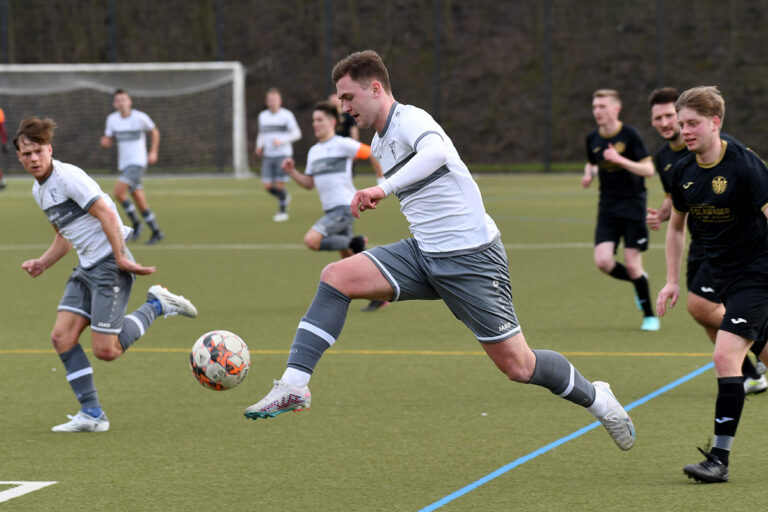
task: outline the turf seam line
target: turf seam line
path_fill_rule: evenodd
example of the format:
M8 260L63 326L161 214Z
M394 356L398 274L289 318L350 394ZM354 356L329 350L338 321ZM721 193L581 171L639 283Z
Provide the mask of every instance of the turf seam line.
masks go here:
M503 466L470 484L419 510L419 512L431 512L445 505L519 466L549 451L592 430L601 424L596 421L568 435L517 459L507 465ZM704 366L666 385L626 406L625 410L629 411L688 381L709 370L715 365L712 361Z

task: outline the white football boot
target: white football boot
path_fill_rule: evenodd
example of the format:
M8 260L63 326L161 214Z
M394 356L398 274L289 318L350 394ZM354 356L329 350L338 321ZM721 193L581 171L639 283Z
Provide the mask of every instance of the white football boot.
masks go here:
M271 418L281 413L292 411L296 412L310 408L311 398L311 394L308 386L298 387L286 384L279 380L275 380L273 389L261 400L245 409L244 414L248 419Z
M196 307L189 300L182 296L171 293L168 289L160 285L152 285L148 291L148 298L155 298L161 303L162 313L165 317L180 315L193 318L197 317L198 313Z
M71 421L52 427L52 432L104 432L109 430L110 423L105 413L96 418L87 414L80 410L75 416L67 415Z
M606 429L619 448L626 451L633 447L635 439L635 429L631 419L625 410L612 393L608 383L600 381L592 382L596 392L595 402L600 401L608 406L608 412L597 418Z

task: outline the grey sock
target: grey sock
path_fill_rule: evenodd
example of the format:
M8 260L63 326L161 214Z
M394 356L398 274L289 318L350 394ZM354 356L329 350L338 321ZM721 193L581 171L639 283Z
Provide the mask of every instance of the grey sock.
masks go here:
M564 356L556 352L547 350L532 350L536 356L536 364L533 374L529 383L545 387L555 394L581 406L588 407L594 402L595 396L594 386L580 374Z
M93 376L93 370L83 349L80 344L76 344L72 349L59 355L60 358L64 365L66 372L66 377L82 408L96 408L100 406Z
M319 250L332 251L348 249L350 244L351 239L349 236L337 235L331 235L323 238L320 244Z
M136 310L125 317L122 329L118 336L118 340L125 351L136 341L145 334L146 330L150 327L157 315L157 312L152 304L146 302Z
M154 233L160 231L160 229L156 222L154 213L149 209L141 212L145 222L150 228Z

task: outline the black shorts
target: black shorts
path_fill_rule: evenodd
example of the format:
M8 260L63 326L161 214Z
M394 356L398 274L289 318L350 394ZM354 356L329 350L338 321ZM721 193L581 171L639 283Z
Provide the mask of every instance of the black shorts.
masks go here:
M753 279L755 276L744 275L730 280L724 293L723 300L726 310L720 329L753 341L764 341L768 335L768 284L764 278Z
M721 303L722 301L715 285L715 278L710 265L705 259L693 258L689 258L687 264L687 286L689 292L714 303Z
M644 218L640 220L630 219L620 217L606 213L601 212L598 214L597 225L595 231L595 245L605 242L613 242L615 246L614 253L619 243L623 237L625 248L629 248L636 249L640 251L646 251L648 247L649 234L647 226Z

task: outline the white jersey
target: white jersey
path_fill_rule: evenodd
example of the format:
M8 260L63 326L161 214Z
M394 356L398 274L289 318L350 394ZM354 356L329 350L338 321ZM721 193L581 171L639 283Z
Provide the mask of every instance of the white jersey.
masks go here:
M349 206L356 191L352 177L352 162L363 144L353 139L336 135L324 142L319 142L311 147L308 153L305 174L313 177L314 183L319 195L324 212L342 205Z
M477 248L486 245L499 236L499 230L490 216L486 213L479 189L446 133L428 113L417 107L395 103L392 107L382 133L376 133L371 144L374 155L381 163L386 178L393 176L416 154L420 139L429 133L441 136L448 161L425 178L404 188L396 193L401 205L401 210L410 224L409 228L421 250L431 253L442 253Z
M277 112L272 112L268 109L261 112L258 117L258 135L256 141L256 147L263 147L263 155L266 157L288 157L293 156L292 143L300 139L302 134L295 117L290 111L284 108L280 108ZM283 142L279 145L274 145L274 138Z
M77 252L82 267L89 268L113 252L109 241L99 220L88 213L88 209L99 199L103 199L115 213L116 219L120 218L114 203L110 197L102 191L98 184L79 167L53 160L53 172L42 184L35 180L32 192L35 200L61 235L73 245ZM124 238L129 235L133 229L121 224Z
M105 135L112 137L117 141L118 157L118 169L122 171L129 166L147 167L147 155L146 132L151 131L155 128L155 124L149 116L143 112L133 109L127 117L123 117L117 110L107 117L105 131Z

